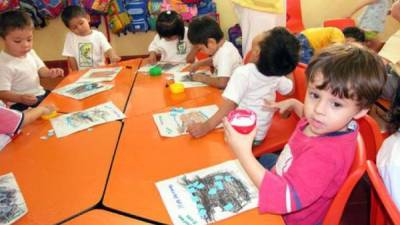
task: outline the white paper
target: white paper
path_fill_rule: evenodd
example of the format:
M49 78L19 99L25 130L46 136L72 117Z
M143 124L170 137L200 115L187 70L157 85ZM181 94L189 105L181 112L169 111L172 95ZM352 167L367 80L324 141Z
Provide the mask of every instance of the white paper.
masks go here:
M109 67L107 68L96 68L88 70L86 73L81 76L77 82L93 82L110 81L114 80L114 79L120 71L121 71L122 67Z
M63 115L50 120L52 126L55 131L57 137L63 137L99 124L117 120L125 118L125 116L112 102L108 102L82 111L80 111Z
M400 43L400 31L399 31L394 34L387 40L385 44L379 52L378 55L390 61L391 63L396 64L400 62L400 53L399 49Z
M0 176L0 225L8 225L13 223L27 213L28 211L26 204L18 186L15 178L12 172L4 175Z
M161 61L155 64L148 64L141 67L138 71L138 72L149 73L149 72L152 67L159 66L161 69L163 74L164 73L170 73L179 72L189 65L190 64L183 63L169 62L165 62Z
M171 219L175 225L179 225L196 224L196 225L207 224L222 220L247 210L257 207L258 201L258 190L241 166L238 160L232 160L214 166L161 181L156 183L162 199Z
M53 90L52 92L79 100L107 90L109 90L114 86L110 84L105 84L98 82L78 82L76 83L72 83L63 87Z
M161 136L168 137L174 137L182 135L187 134L187 125L194 123L199 123L207 121L211 117L218 111L218 107L215 105L206 106L186 109L182 108L174 108L169 112L154 114L153 117L158 129Z
M178 82L183 84L185 88L200 87L207 86L206 84L201 82L193 81L190 78L190 72L177 72L173 74L173 78L175 82ZM209 71L197 71L193 74L204 74L208 76L211 76L211 72Z

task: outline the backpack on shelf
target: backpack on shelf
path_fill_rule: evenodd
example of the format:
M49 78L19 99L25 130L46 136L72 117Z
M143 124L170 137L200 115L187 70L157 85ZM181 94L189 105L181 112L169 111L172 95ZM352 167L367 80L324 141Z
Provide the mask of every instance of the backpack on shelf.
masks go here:
M86 10L90 13L91 12L95 14L104 14L108 13L108 11L111 1L109 0L85 0L84 2L84 6Z
M199 16L211 14L216 14L216 5L214 1L212 0L202 0L197 6L198 10L198 14Z
M108 15L109 19L109 24L108 24L112 32L116 34L120 34L122 32L126 33L125 28L130 24L132 20L131 18L124 7L123 1L121 0L112 0L110 4Z
M32 0L20 0L20 8L24 10L28 13L29 13L33 21L35 27L38 28L42 28L46 26L47 26L47 22L45 18L42 14L39 13L38 8L37 8Z
M13 10L19 8L19 0L2 0L4 1L0 2L0 12L4 12L9 10Z
M229 28L228 31L229 40L238 50L241 55L242 55L242 32L240 27L239 24L235 24L235 25Z
M37 7L39 15L40 14L46 18L55 18L59 16L64 8L64 4L63 0L32 0L33 4Z
M162 4L161 5L161 11L172 10L176 11L177 13L181 15L183 20L187 22L189 22L198 14L197 5L194 4L190 6L184 3L180 0L164 0Z
M128 13L132 19L132 22L128 25L127 26L127 30L131 32L145 32L149 30L149 27L147 19L148 15L148 4L147 6L148 1L146 0L125 0L125 7Z
M150 31L151 30L156 30L156 21L158 16L161 12L161 6L163 2L163 0L149 0L148 3L148 14L149 14L147 19Z

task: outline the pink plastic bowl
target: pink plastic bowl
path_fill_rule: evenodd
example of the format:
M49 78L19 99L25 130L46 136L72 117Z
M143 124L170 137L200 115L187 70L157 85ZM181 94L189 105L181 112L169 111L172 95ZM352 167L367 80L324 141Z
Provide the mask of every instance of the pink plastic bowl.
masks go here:
M255 128L256 124L256 114L252 110L244 109L235 109L228 114L227 118L230 123L234 129L240 133L244 134L248 134L249 133Z

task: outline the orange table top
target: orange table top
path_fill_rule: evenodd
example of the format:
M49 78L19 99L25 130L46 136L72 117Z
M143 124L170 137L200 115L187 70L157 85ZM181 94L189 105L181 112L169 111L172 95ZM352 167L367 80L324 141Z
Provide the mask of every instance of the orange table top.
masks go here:
M28 208L28 213L15 223L16 225L29 224L45 225L60 222L95 205L100 201L103 193L122 124L119 120L94 127L92 131L85 130L62 138L51 137L47 140L40 139L41 136L46 135L51 126L49 121L39 120L23 128L22 132L0 152L0 174L14 173Z
M62 224L66 225L141 225L150 224L148 223L131 218L103 210L92 210L79 216L65 223Z
M139 67L142 59L133 59L129 60L120 62L115 65L108 65L111 66L121 66L123 68L113 81L107 83L113 84L115 86L111 89L80 100L73 99L71 98L53 93L48 96L43 102L43 104L47 104L51 103L57 106L59 112L71 112L83 110L106 102L111 101L120 109L124 111L127 103L132 86L136 76L137 70ZM79 77L87 71L80 71L71 74L66 77L57 87L58 88L62 87L66 85L74 82L79 79Z
M124 212L164 223L171 224L171 221L157 189L155 183L162 180L215 165L234 158L233 154L224 142L222 130L217 130L200 139L194 139L187 135L171 138L165 138L160 136L152 117L152 113L148 113L140 115L129 117L125 120L125 124L123 130L104 198L103 204L107 206ZM260 216L256 208L220 222L223 224L284 224L281 216L277 216L266 214ZM213 103L219 100L214 94L209 96L203 97L180 104L184 107L194 107Z

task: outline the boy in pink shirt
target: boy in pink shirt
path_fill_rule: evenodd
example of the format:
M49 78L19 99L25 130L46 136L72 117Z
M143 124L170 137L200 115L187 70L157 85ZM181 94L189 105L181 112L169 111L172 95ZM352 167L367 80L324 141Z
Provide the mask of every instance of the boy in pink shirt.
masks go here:
M312 225L321 224L334 197L346 178L354 158L356 146L356 137L358 132L357 123L352 120L360 118L368 112L369 108L379 97L385 82L385 71L383 63L378 56L368 50L351 45L336 45L325 49L310 63L306 71L308 82L308 88L304 104L294 99L290 99L276 103L266 102L266 110L277 109L282 113L293 111L301 118L294 132L271 170L266 170L252 154L252 143L255 134L255 130L248 135L238 134L225 119L224 123L226 140L253 181L259 188L259 211L283 215L287 225Z

